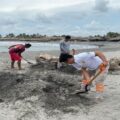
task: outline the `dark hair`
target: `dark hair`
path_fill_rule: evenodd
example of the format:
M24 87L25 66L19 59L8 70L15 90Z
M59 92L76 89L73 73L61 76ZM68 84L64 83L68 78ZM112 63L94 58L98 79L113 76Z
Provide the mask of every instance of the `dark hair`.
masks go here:
M26 49L27 48L30 48L32 45L28 43L29 44L25 44Z
M72 38L70 37L72 36L67 35L66 37L65 35L65 39L67 39L67 40Z
M70 58L73 58L73 56L68 54L61 54L59 58L59 62L68 62L66 61Z

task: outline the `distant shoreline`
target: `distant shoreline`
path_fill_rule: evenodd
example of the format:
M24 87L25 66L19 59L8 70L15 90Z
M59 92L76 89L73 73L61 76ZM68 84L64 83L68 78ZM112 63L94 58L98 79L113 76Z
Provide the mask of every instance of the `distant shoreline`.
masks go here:
M115 42L111 41L70 41L72 42L69 44L73 45L71 44L76 44L80 45L78 44L87 45L94 45L100 47L98 48L91 48L93 49L86 48L82 50L83 49L76 49L80 52L89 51L93 51L98 50L106 52L111 51L119 51L120 49L120 43L119 45L120 42L116 42L115 40ZM12 39L6 38L8 39L0 39L1 42L25 42L23 43L28 42L32 43L31 42L35 43L33 42L37 43L35 42L40 43L38 42L45 43L59 43L60 41L61 40L54 41L50 40L48 41L44 41L32 39L27 40L25 39ZM34 51L32 52L36 52L38 51ZM57 51L56 51L57 53L59 52Z
M63 39L65 38L60 36L55 37L53 36L50 37L46 36L48 37L34 38L6 38L8 37L4 38L0 38L0 41L19 41L34 42L58 42L62 40ZM69 41L74 42L119 42L120 41L120 37L113 38L109 38L97 37L71 37L73 38Z

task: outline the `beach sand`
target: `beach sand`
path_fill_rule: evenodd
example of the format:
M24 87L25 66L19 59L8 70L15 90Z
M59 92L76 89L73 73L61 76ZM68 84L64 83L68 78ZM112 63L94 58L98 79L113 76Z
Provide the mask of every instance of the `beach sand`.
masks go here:
M0 120L74 120L72 119L79 120L120 120L120 71L114 72L109 74L105 83L106 89L104 94L105 98L101 101L96 101L94 98L94 92L92 93L79 96L73 96L68 93L73 90L77 88L76 86L79 82L80 76L76 75L72 75L64 73L61 73L57 71L48 71L40 69L35 69L30 70L29 65L24 60L23 62L24 70L18 72L17 67L14 71L10 69L10 64L9 57L8 53L0 53L1 58L0 59L0 115ZM41 53L39 52L26 52L23 56L30 61L35 62L35 57ZM104 52L109 59L115 57L120 57L120 53L119 49L115 51L110 51ZM57 50L53 52L47 52L54 55L59 53Z

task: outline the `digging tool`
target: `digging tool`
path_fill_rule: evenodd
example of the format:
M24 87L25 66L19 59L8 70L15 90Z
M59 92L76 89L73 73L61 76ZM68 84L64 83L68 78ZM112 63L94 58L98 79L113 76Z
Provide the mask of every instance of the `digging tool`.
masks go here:
M33 63L29 61L24 58L22 59L24 60L29 64L33 65L35 63Z
M101 64L97 73L96 74L89 82L85 87L85 91L79 91L74 94L81 94L86 93L90 90L90 86L95 79L106 69L106 66L103 64Z

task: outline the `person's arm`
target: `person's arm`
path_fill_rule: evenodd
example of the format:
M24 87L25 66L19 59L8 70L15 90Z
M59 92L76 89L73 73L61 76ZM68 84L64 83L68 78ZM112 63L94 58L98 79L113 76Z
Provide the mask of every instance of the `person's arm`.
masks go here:
M8 48L9 49L16 46L17 45L13 45Z
M96 57L97 55L100 59L101 57L101 61L102 60L104 65L107 66L108 64L107 58L105 56L102 52L98 51L96 51L95 53Z
M22 54L20 51L19 53L18 53L20 57L22 57L21 53Z
M76 50L74 49L72 49L72 55L75 55L76 54Z
M87 70L86 69L82 69L82 73L83 77L84 80L88 80L89 81L91 79L89 74Z
M23 49L19 49L18 53L22 58L22 54L25 50L26 49L21 50Z

